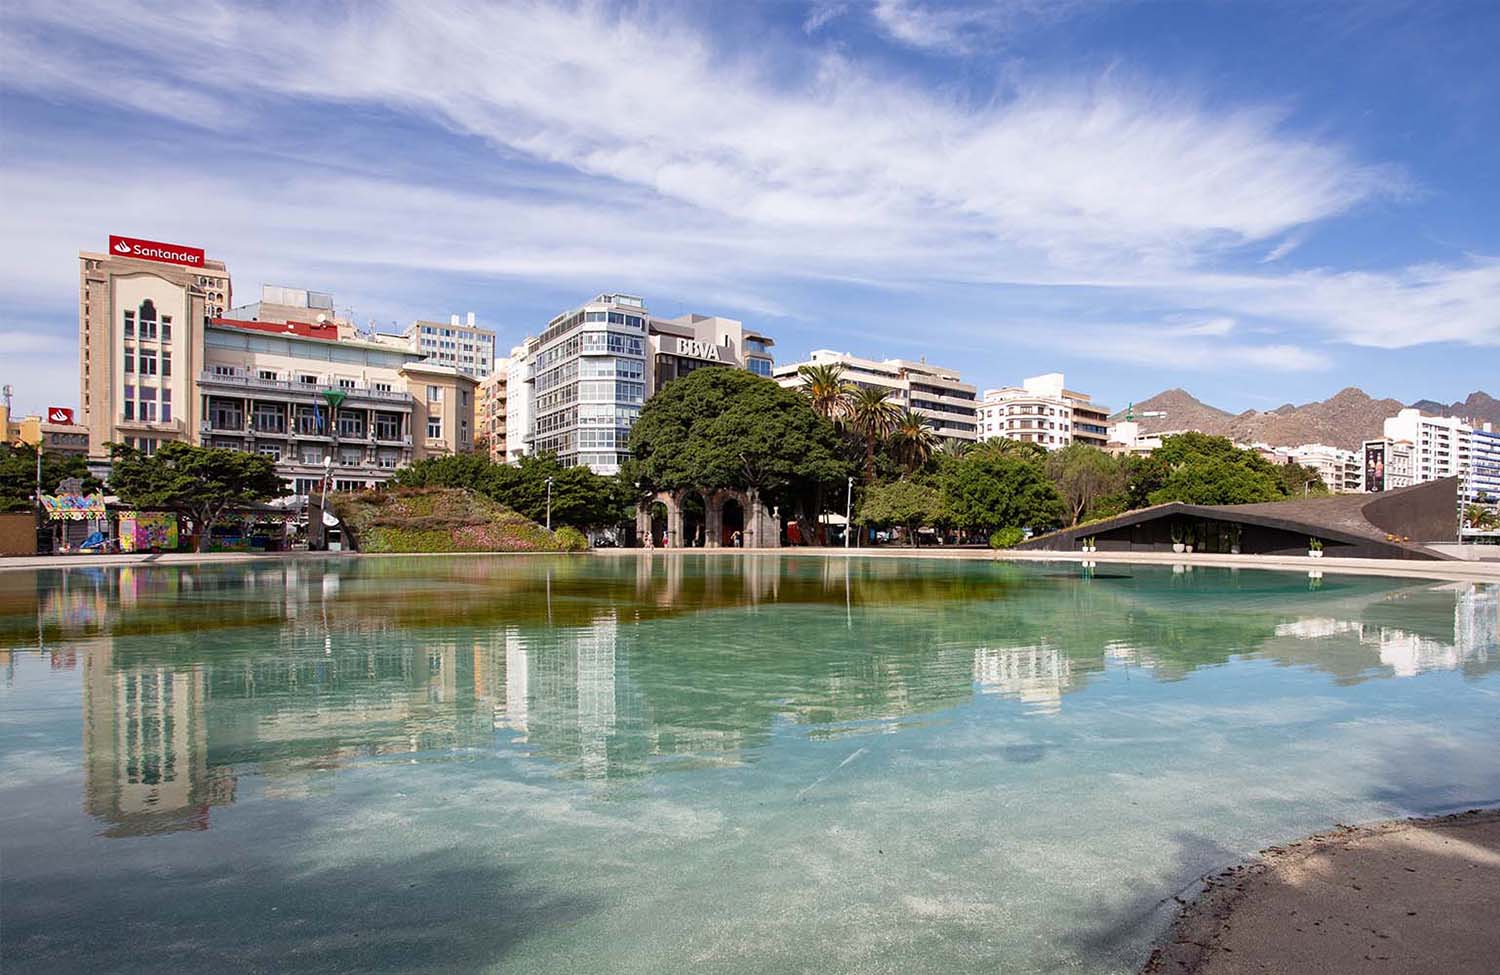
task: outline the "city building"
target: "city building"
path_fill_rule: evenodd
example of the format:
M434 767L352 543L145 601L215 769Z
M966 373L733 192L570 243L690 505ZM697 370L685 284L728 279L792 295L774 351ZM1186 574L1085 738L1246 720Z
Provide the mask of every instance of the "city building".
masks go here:
M600 473L615 473L628 454L628 435L646 398L666 384L701 367L738 367L768 377L773 369L772 339L730 318L689 314L671 319L653 319L641 297L603 293L584 305L554 317L542 333L513 348L506 366L504 459L511 463L530 453L553 452L564 465L585 465Z
M50 408L47 417L38 415L13 416L9 399L10 386L6 386L6 401L0 403L0 442L33 446L41 443L44 453L80 456L86 456L88 451L88 427L73 422L73 410L69 408Z
M104 252L80 252L79 367L81 424L88 429L90 459L105 460L112 440L152 451L159 443L172 440L193 441L202 419L194 378L202 371L204 334L210 322L231 305L230 273L223 262L206 259L202 249L111 235Z
M250 451L272 458L297 495L309 494L325 474L325 457L333 461L326 472L335 491L377 487L412 460L470 449L474 432L475 380L452 369L425 361L417 353L359 339L340 339L333 323L264 322L217 319L204 330L203 367L194 384L202 416L199 441L204 445Z
M447 324L421 320L416 321L400 336L400 340L435 363L452 367L461 372L481 380L491 377L495 370L495 334L492 330L476 326L476 315L470 311L465 322L461 323L459 315L453 314Z
M531 452L533 429L534 386L532 382L532 369L540 341L532 335L519 345L512 348L507 363L506 433L504 460L508 463L519 463L520 459Z
M1496 430L1489 421L1472 426L1470 444L1470 470L1463 489L1465 499L1492 506L1500 506L1500 430Z
M1105 450L1111 454L1141 456L1148 455L1162 445L1162 435L1144 433L1141 429L1140 421L1128 419L1115 422L1109 425Z
M1468 468L1471 433L1471 426L1460 418L1427 416L1414 408L1406 408L1384 421L1383 430L1384 439L1410 442L1414 447L1414 484L1463 474Z
M1411 486L1415 482L1415 449L1409 441L1392 440L1388 438L1364 440L1361 451L1362 463L1360 490L1367 492L1378 492Z
M773 355L770 350L775 341L758 332L745 328L740 321L723 317L688 314L672 319L650 319L648 335L652 360L651 383L648 396L669 382L702 367L724 366L741 368L761 376L770 377L774 367Z
M621 294L600 294L586 304L553 317L538 338L530 385L531 397L530 452L555 454L565 466L585 465L602 474L614 474L628 455L628 435L646 397L647 383L646 357L648 312L642 298Z
M1041 444L1049 450L1056 450L1076 442L1104 449L1112 441L1107 408L1092 403L1087 395L1066 389L1063 373L1050 373L1025 379L1021 386L986 390L979 409L981 439L1007 439ZM1139 431L1132 432L1133 442Z
M506 459L507 435L509 361L505 359L495 361L493 374L480 382L477 389L478 401L476 419L478 433L475 444L482 442L489 457L493 462L502 462Z
M979 437L976 387L962 382L957 371L918 361L897 359L873 360L828 350L814 350L807 361L782 365L773 368L773 379L786 388L798 388L804 381L798 371L804 365L837 365L842 367L844 380L858 386L883 390L894 404L923 416L936 435L954 440L973 441Z
M1319 475L1326 487L1333 493L1356 493L1363 490L1363 457L1362 453L1322 444L1308 444L1289 448L1274 448L1275 454L1274 462L1293 463L1314 469Z
M195 248L112 237L108 253L80 252L80 380L90 460L107 464L109 442L121 442L148 453L173 440L254 452L271 458L297 495L309 493L326 475L336 491L375 487L390 479L396 468L415 459L473 449L477 380L452 367L428 361L419 351L378 342L333 316L331 295L272 286L263 287L260 302L238 307L248 318L221 317L231 295L228 270Z

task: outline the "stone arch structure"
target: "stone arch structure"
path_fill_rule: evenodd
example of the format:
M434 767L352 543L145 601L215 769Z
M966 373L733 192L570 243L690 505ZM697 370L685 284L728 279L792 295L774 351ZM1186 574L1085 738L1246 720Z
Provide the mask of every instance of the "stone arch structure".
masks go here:
M684 548L693 540L684 537L684 502L691 493L701 496L705 505L703 545L714 549L723 545L726 532L724 518L726 504L732 500L743 514L743 548L780 548L780 525L776 512L764 505L756 489L743 490L732 488L704 490L690 488L673 491L660 491L637 504L637 535L644 540L651 532L651 505L661 503L667 510L667 548Z

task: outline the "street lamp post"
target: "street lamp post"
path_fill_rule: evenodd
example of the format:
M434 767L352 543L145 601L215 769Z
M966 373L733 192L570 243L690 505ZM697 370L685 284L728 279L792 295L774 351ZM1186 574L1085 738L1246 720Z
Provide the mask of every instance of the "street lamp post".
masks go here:
M552 527L552 518L551 514L553 479L550 475L546 480L547 493L546 510L546 528L550 531Z
M854 479L851 475L847 480L845 547L847 550L850 546L850 542L853 530L852 517L852 491Z

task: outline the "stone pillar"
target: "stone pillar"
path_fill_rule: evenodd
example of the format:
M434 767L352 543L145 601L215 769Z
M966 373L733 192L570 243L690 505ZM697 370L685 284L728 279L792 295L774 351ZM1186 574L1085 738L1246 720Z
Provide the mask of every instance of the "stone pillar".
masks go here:
M651 532L651 501L637 503L636 525L637 547L644 547Z
M670 541L670 547L675 549L684 547L687 541L684 537L684 521L682 513L682 495L680 492L663 497L668 512L667 527L667 535Z
M722 539L723 492L703 493L705 508L704 548L714 548L721 547Z
M778 521L761 501L758 490L751 489L747 494L745 517L746 525L746 547L777 548L781 547L780 528Z

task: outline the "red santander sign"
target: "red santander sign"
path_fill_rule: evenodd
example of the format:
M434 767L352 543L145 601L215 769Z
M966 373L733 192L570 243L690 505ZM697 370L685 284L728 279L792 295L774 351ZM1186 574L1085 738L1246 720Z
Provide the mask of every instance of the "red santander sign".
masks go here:
M109 252L116 256L170 263L199 268L204 266L205 255L203 249L179 245L115 235L109 235Z
M47 413L48 422L56 424L73 424L75 419L75 414L73 409L60 407L49 407Z

